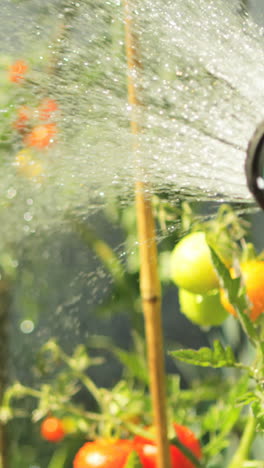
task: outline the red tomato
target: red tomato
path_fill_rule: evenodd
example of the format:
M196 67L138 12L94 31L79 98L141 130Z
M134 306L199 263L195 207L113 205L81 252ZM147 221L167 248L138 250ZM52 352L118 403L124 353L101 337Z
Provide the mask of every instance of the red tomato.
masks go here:
M200 460L202 457L202 452L200 443L193 432L189 428L185 426L174 423L174 428L177 436L180 442L185 446ZM179 449L175 447L177 451L176 461L178 460L179 467L184 468L195 468L193 464L182 454ZM182 460L180 465L180 459Z
M85 443L79 450L76 455L73 462L73 468L123 468L125 465L130 454L133 450L133 442L128 440L96 440L98 441L89 442Z
M157 468L157 446L154 441L140 436L136 436L134 440L135 450L138 454L143 468ZM181 465L175 465L174 462L175 455L174 452L175 447L171 445L170 448L170 452L171 462L172 468L181 468Z
M62 421L59 419L55 417L48 417L42 422L41 427L41 434L43 438L51 442L57 442L61 441L64 437L65 433Z
M140 436L136 436L134 440L135 445L135 449L138 454L143 467L144 468L157 468L157 446L153 440L149 440ZM179 425L175 423L174 428L177 436L180 442L184 445L199 459L201 459L202 455L200 444L198 440L190 429L184 426ZM170 452L171 462L172 468L195 468L194 464L175 446L171 444L170 447Z

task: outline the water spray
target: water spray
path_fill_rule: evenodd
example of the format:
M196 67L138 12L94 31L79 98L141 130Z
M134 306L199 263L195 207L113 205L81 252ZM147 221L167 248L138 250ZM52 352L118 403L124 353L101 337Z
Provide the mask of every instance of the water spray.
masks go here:
M258 126L255 131L249 143L247 152L247 156L245 164L245 168L248 187L253 194L256 200L262 209L264 209L264 122L262 121Z

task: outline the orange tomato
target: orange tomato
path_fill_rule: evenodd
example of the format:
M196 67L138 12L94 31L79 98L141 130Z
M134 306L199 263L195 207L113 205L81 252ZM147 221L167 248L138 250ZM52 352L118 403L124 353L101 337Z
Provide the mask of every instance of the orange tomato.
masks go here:
M253 321L257 320L260 315L264 312L264 261L257 260L251 260L242 264L241 265L241 273L242 279L245 285L247 295L250 303L250 307L247 312L251 319ZM221 289L220 295L221 301L225 309L231 314L237 316L234 307L229 303L225 291ZM231 269L230 273L233 278L237 276L234 269Z
M39 107L38 108L39 119L44 121L49 120L58 109L58 106L55 100L54 99L46 98L41 102L41 103Z
M57 132L57 129L56 124L52 123L48 123L50 124L44 124L35 126L30 133L25 136L24 143L28 146L30 146L40 148L48 147L50 144L54 142L54 136Z
M20 83L24 78L24 76L28 70L28 66L24 60L16 60L9 68L9 80L12 82L16 83Z

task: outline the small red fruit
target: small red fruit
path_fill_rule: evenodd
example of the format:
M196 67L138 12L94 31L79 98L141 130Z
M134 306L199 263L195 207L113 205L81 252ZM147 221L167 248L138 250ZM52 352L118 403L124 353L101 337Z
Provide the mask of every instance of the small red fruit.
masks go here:
M73 468L124 468L130 453L133 451L133 442L129 440L96 440L98 441L89 442L85 443L79 450L76 455L73 462Z
M28 69L28 66L24 60L16 60L9 68L9 80L12 82L16 83L20 83L24 78L24 76Z
M62 440L64 438L65 434L64 428L61 420L55 417L48 417L42 422L41 427L41 434L43 438L51 442L58 442Z
M31 146L39 148L43 148L49 146L53 141L54 135L57 133L57 129L56 124L43 124L37 126L33 128L31 132L25 137L24 142L27 146Z

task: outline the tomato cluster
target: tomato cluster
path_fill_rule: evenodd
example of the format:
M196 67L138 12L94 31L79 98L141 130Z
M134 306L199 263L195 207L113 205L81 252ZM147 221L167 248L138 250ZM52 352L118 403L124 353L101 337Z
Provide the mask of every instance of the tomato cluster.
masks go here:
M157 447L154 441L137 435L133 440L122 439L116 440L109 440L103 439L85 443L78 451L74 459L73 468L124 468L130 454L134 451L138 454L142 468L157 468ZM174 428L178 439L184 446L190 450L197 459L201 459L202 453L200 443L192 431L188 428L182 425L174 424ZM194 468L194 464L174 445L170 444L170 452L172 468Z
M17 153L14 164L18 171L29 178L39 178L44 172L44 168L42 162L37 154L33 154L32 150L42 150L51 146L54 142L58 132L57 125L55 121L56 115L59 109L56 101L50 97L43 97L35 108L27 105L20 106L17 110L17 117L13 123L13 127L16 131L21 141L22 149ZM27 63L23 60L18 60L9 67L9 79L12 83L21 84L26 80L29 67Z
M203 326L209 326L220 325L227 317L229 313L236 315L233 307L229 303L224 291L220 287L219 280L213 266L209 248L206 241L206 236L204 232L194 232L184 237L175 247L171 255L171 277L174 282L179 288L179 301L181 310L184 315L196 324ZM249 310L247 312L253 322L264 312L264 261L257 259L241 263L241 274L242 278L250 304ZM232 278L237 276L233 268L230 271ZM229 264L228 259L223 259L224 263Z
M171 255L171 277L174 282L179 288L179 300L182 313L195 323L202 326L213 326L220 325L226 318L228 314L220 301L219 286L219 281L211 260L210 251L206 241L206 237L204 232L193 232L182 239L175 247Z
M50 98L44 98L35 109L25 105L21 106L17 111L17 117L13 124L14 128L23 136L23 144L27 147L33 147L40 149L47 147L54 142L54 138L57 132L57 127L56 123L52 121L55 115L58 110L58 106L55 100Z

